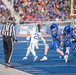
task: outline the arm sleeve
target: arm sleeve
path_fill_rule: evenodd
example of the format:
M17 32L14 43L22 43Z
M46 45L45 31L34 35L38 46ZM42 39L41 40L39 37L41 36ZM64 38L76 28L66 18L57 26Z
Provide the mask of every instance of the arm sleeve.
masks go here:
M16 39L16 34L14 26L12 26L13 38Z

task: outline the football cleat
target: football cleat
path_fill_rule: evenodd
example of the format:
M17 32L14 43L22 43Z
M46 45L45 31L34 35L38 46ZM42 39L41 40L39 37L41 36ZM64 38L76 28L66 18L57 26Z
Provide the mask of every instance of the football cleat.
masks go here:
M68 61L68 55L65 55L64 58L66 64Z
M24 57L23 60L27 60L27 57Z
M42 61L46 61L47 59L47 57L45 56L41 59L39 60Z
M35 62L37 60L38 56L35 56L33 62Z

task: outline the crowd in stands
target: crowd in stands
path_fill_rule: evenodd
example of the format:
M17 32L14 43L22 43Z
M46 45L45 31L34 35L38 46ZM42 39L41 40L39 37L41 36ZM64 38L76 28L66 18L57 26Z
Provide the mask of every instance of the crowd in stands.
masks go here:
M28 21L40 21L38 20L45 21L53 21L58 20L56 21L61 20L61 21L66 20L71 18L70 13L70 0L14 0L14 8L17 13L19 13L19 14L21 18L21 20Z
M58 20L64 21L70 19L71 19L70 12L70 8L71 4L70 6L70 0L13 0L14 2L14 5L13 6L15 11L14 12L18 14L19 14L21 23L23 21L33 21L31 22L40 21L60 21ZM3 4L1 0L0 1L0 17L2 17L6 19L7 19L7 17L11 15L10 10L7 9L9 8L6 8L4 4ZM74 8L75 13L76 11L76 0L74 3L75 7L74 5L75 10ZM8 1L12 1L12 0L8 0Z
M2 1L3 0L0 0L0 23L4 23L8 21L8 19L11 15L11 14L10 10L6 7Z

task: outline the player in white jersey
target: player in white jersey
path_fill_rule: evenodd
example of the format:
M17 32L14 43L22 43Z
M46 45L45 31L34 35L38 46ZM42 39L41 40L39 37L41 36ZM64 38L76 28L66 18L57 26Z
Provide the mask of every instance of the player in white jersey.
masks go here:
M35 62L38 57L36 54L35 49L35 48L38 49L38 42L40 38L41 38L45 46L46 44L46 43L40 32L36 31L38 30L36 26L34 28L33 26L33 30L30 32L30 36L29 36L25 39L29 40L31 37L30 45L28 46L26 54L24 58L22 59L25 60L26 60L31 51L32 55L33 53L34 58L33 62L34 60Z

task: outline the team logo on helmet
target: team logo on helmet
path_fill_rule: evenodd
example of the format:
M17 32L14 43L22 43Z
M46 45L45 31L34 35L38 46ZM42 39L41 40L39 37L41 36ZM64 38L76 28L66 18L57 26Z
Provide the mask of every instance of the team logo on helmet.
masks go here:
M70 26L69 25L64 28L64 32L68 34L70 33Z
M57 24L53 23L50 28L52 32L53 31L56 30L57 28L58 30L58 28Z

